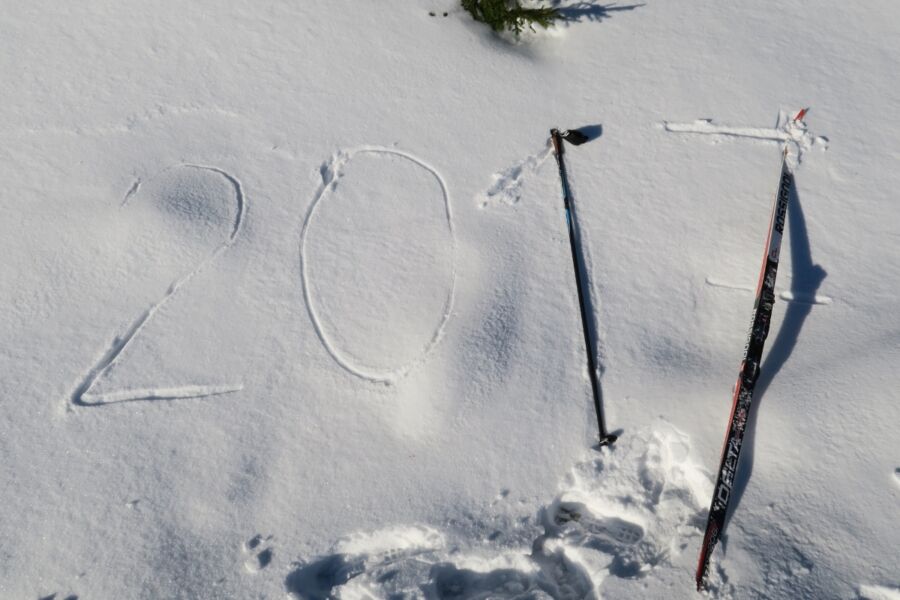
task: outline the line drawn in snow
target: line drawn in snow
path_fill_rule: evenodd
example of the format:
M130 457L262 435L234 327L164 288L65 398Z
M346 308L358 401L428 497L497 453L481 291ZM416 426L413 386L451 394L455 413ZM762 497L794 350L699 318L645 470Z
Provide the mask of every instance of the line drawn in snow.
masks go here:
M524 598L570 600L602 597L600 587L606 578L639 579L652 576L655 569L670 567L692 539L700 539L705 510L699 501L710 490L710 475L700 470L690 458L690 439L665 423L651 429L640 430L620 441L615 447L594 452L576 465L563 483L563 492L540 510L536 520L524 526L520 518L497 513L501 522L506 517L505 535L494 535L499 520L488 517L444 533L423 525L398 526L370 533L358 533L337 543L327 555L294 564L284 583L291 597L314 600L338 597L429 598L482 598L520 600Z
M768 141L784 142L790 139L787 133L777 128L736 127L725 125L715 124L712 119L699 119L689 123L675 123L664 121L664 127L666 131L676 133L688 133L747 138Z
M875 585L859 585L859 600L900 600L900 588Z
M689 123L679 123L663 121L660 125L666 132L680 134L695 134L713 136L717 138L738 138L783 144L790 144L795 150L796 163L800 163L805 152L814 147L828 150L829 140L826 136L813 136L803 121L795 121L791 114L781 110L777 116L775 127L769 128L734 126L715 123L711 118L699 119Z
M133 321L127 329L115 337L107 350L82 378L70 396L71 406L96 406L135 401L169 400L208 397L243 390L243 383L209 384L188 384L184 385L120 390L102 393L92 393L93 387L118 361L127 348L151 320L188 282L233 245L242 227L246 211L246 200L240 181L224 170L211 166L185 163L164 169L158 176L179 169L191 169L215 174L224 178L233 189L237 206L235 219L227 239L206 256L193 268L171 283L164 295L160 299ZM137 180L125 196L122 206L139 190L141 181Z
M781 299L788 302L794 302L803 304L824 305L829 305L833 304L834 300L831 296L817 294L811 295L789 290L783 290L777 293ZM712 277L706 277L705 283L712 287L755 293L755 288L750 285L732 283Z
M522 192L521 190L524 179L538 170L552 154L552 147L548 142L544 149L536 154L531 155L507 168L492 175L494 182L488 189L479 195L479 207L483 209L493 202L499 202L509 205L515 205L520 201Z
M317 336L331 357L345 370L356 377L375 383L390 385L396 384L418 366L423 364L442 339L454 305L456 290L456 243L448 187L442 175L431 165L418 157L401 150L379 146L365 145L337 152L319 168L321 182L307 211L301 232L300 247L301 278L305 303ZM365 365L340 349L335 341L326 331L322 317L317 309L310 278L309 252L307 246L310 227L324 198L335 190L343 170L352 159L360 154L395 157L408 161L423 169L435 179L440 188L443 212L450 243L449 285L438 322L430 337L416 357L392 368L381 368Z

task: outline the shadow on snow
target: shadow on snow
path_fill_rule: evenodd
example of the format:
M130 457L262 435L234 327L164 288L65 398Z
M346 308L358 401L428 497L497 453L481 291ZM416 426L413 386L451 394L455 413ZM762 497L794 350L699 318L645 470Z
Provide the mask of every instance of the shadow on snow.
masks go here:
M753 470L755 435L759 405L767 389L777 374L786 363L794 350L801 330L814 305L806 302L787 302L782 324L761 369L754 393L754 406L749 415L740 460L733 487L731 505L726 518L726 526L740 503ZM788 215L789 236L792 264L792 274L791 291L795 297L815 298L817 291L827 275L826 271L812 260L809 238L805 219L795 183L791 188Z

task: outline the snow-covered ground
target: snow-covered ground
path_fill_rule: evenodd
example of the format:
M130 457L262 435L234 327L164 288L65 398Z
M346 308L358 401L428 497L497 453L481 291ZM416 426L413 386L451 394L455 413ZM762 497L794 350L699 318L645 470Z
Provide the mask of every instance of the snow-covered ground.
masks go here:
M900 381L900 168L900 5L896 1L648 2L635 6L568 3L580 21L510 43L474 21L452 1L110 2L7 2L0 26L0 599L224 598L693 598L696 561L745 336L780 159L780 141L771 137L777 116L811 104L807 142L788 219L773 323L725 536L713 555L710 596L721 598L900 598ZM566 154L588 265L608 424L622 436L611 449L591 450L596 434L557 172L546 142L550 127L583 127L601 136Z

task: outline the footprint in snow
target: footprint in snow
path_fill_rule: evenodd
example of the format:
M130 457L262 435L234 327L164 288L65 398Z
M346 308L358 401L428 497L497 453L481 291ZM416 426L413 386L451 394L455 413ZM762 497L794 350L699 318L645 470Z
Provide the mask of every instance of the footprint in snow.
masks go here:
M245 554L250 554L244 564L245 569L249 572L256 573L269 566L272 561L274 554L273 549L267 545L274 537L270 535L265 537L259 534L257 534L244 543L242 548Z
M517 204L521 199L523 193L522 188L527 177L536 172L551 155L553 150L549 144L537 154L531 155L503 170L493 174L493 184L478 196L479 207L483 209L492 204L502 203L511 206Z
M563 537L571 537L571 532L582 533L614 544L631 546L639 542L644 536L643 528L636 523L612 516L602 517L594 516L586 506L580 503L562 502L555 508L552 522L560 528L557 534Z
M427 596L445 600L475 600L486 599L549 600L553 597L538 585L536 573L511 567L507 568L499 568L486 572L482 572L472 569L460 568L452 563L441 563L433 566L429 574L430 582L425 588L430 592Z
M370 597L373 586L386 590L406 589L427 574L421 570L436 561L424 557L445 546L444 537L432 528L411 526L384 529L372 533L358 534L345 538L333 546L331 553L308 562L294 563L295 569L286 577L285 584L286 590L292 597L304 600L325 600L335 597L335 591L339 588L342 597ZM394 593L386 593L387 596L396 597Z
M336 544L328 555L306 562L297 563L285 581L286 590L296 598L315 600L337 597L361 597L467 599L538 599L573 600L600 596L600 586L607 577L632 579L650 576L655 569L669 567L686 545L685 538L700 538L704 506L697 500L708 495L709 477L689 460L689 438L664 424L653 430L637 431L622 439L614 449L592 454L573 468L563 487L565 491L540 511L543 534L531 539L511 532L497 534L496 522L487 519L480 528L465 527L453 533L453 543L447 543L441 533L425 527L401 527L352 536ZM497 501L510 493L506 490L490 504L496 510Z

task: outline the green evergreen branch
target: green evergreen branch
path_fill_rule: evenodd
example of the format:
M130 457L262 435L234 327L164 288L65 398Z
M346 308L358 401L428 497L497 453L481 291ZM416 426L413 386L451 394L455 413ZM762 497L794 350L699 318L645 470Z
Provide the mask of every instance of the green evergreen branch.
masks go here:
M507 30L513 32L518 38L526 25L533 31L535 24L548 29L554 21L564 19L557 9L548 7L528 8L522 7L519 0L461 0L462 7L477 21L485 23L495 31L500 32Z

